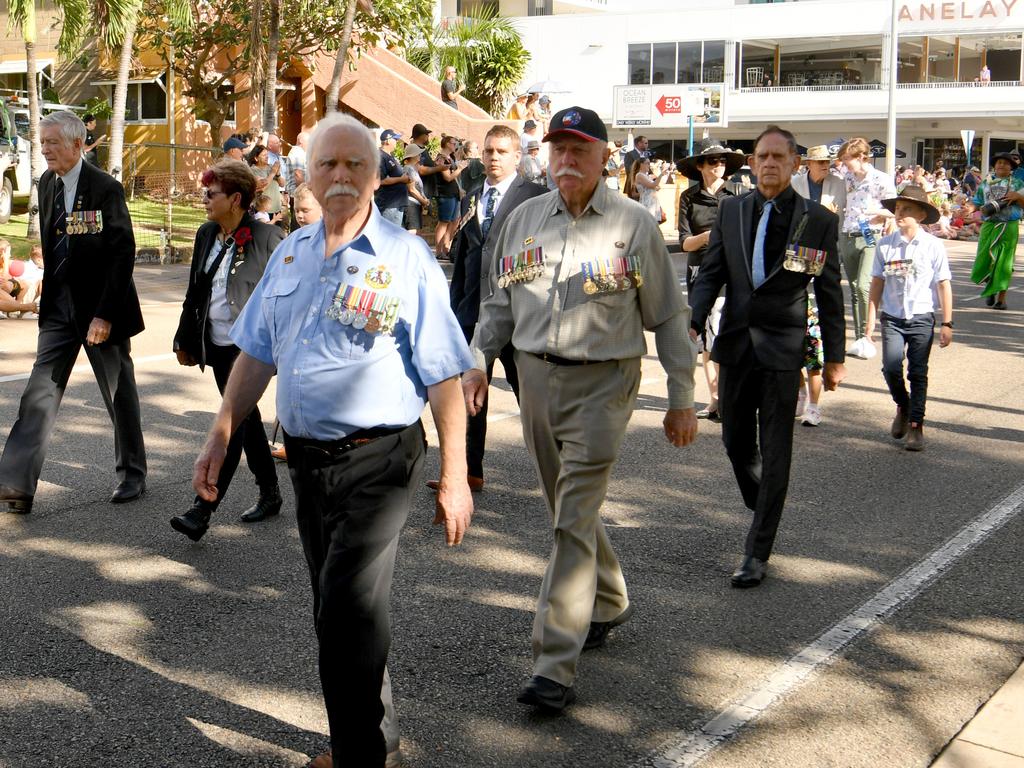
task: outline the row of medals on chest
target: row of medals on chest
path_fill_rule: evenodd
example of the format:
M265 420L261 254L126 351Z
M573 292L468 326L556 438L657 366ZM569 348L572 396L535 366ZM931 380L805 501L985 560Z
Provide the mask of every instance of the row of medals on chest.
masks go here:
M638 288L643 285L643 277L637 272L632 273L632 280L626 273L594 272L592 263L584 266L582 273L585 277L583 289L586 294L591 295L601 292L614 292L628 290L634 285ZM544 263L535 263L526 265L499 276L498 281L499 287L506 288L514 284L532 281L546 273Z

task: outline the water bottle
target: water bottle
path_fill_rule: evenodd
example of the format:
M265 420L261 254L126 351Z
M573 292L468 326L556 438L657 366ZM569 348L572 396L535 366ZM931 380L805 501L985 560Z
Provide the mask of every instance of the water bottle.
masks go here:
M858 217L858 224L861 234L865 241L866 247L874 247L876 244L876 239L875 234L869 225L867 217L863 215Z

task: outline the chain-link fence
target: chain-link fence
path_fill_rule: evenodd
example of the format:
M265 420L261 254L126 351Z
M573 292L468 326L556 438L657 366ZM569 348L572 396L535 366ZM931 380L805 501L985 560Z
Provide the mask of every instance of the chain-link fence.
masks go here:
M221 154L221 149L214 147L144 143L126 145L122 175L129 210L133 223L137 251L136 260L166 263L189 260L196 230L207 220L203 201L201 179L203 171L212 165Z

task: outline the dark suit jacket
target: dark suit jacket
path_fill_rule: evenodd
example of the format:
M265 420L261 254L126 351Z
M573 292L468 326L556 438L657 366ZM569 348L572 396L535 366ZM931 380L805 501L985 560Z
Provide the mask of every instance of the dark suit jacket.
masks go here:
M497 243L501 228L511 211L523 202L533 197L547 193L547 189L517 176L506 194L501 198L487 238L483 239L479 223L475 214L458 232L450 249L454 262L454 266L450 289L451 306L461 326L471 328L477 324L482 290L486 290L493 261L493 251ZM471 195L463 198L460 210L460 222L470 210ZM476 196L475 205L483 205L482 188Z
M53 275L57 265L52 251L56 244L53 216L57 175L49 169L42 174L39 186L40 223L44 262L44 283L50 287L61 281L69 285L75 309L75 323L83 342L94 317L112 323L108 343L118 343L139 333L145 328L133 278L135 247L132 225L121 183L94 165L83 162L71 211L102 211L102 231L95 234L69 235L67 261L59 279ZM58 292L49 290L42 293L39 322L44 323L57 308Z
M201 226L196 234L188 286L177 331L174 338L173 350L185 349L204 367L206 362L205 343L212 282L204 276L207 257L221 228L217 222L209 221ZM252 218L246 212L234 233L237 239L239 230L249 227L253 239L230 254L232 263L228 270L226 293L232 318L236 319L262 277L273 251L286 235L281 228Z
M803 367L807 314L807 288L812 276L784 269L782 254L760 288L754 289L751 272L755 192L722 200L708 246L690 298L693 326L703 328L711 307L723 286L727 287L725 307L711 358L722 364L734 365L749 361L750 352L761 367L770 370L794 370ZM837 217L822 206L796 195L787 244L791 243L802 217L806 214L807 222L798 244L828 252L822 275L813 279L826 362L843 362L845 353L845 321L837 244Z

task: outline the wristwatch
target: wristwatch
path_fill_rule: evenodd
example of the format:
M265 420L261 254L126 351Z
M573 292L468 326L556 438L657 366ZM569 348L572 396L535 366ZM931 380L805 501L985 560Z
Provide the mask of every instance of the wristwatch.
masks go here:
M954 326L953 322L949 321L951 322L943 322L942 321L941 326L951 328L951 330Z

